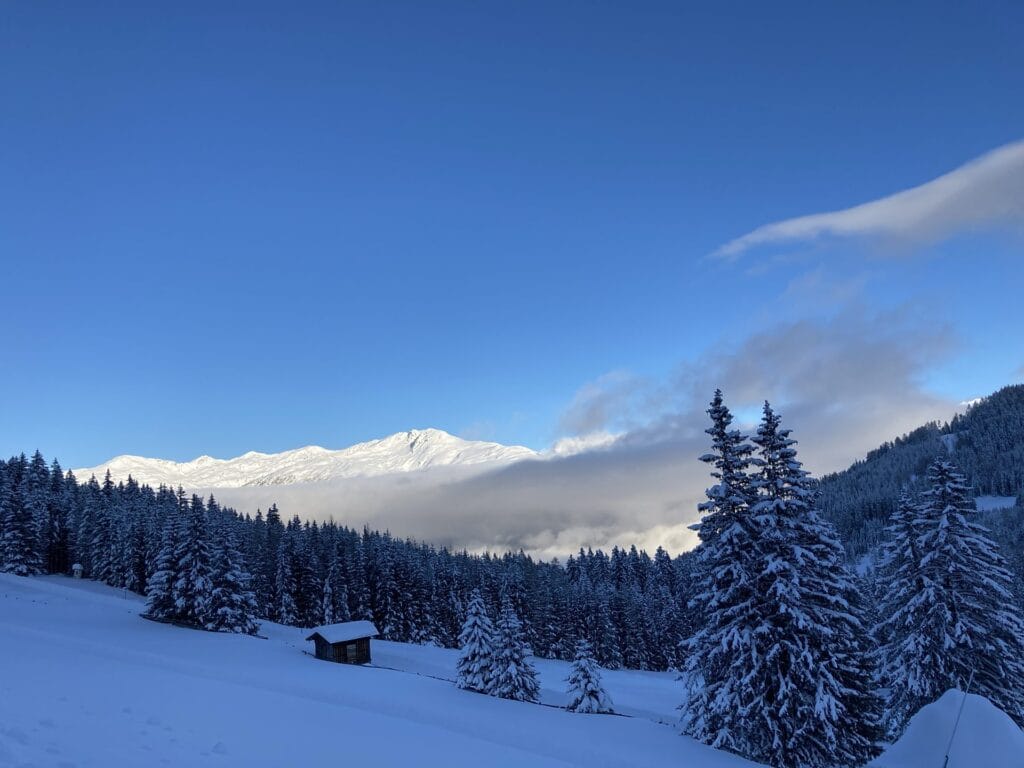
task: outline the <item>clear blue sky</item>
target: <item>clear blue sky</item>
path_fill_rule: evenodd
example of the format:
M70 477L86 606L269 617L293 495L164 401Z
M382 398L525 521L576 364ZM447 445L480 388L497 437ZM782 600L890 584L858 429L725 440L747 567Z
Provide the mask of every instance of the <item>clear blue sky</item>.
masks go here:
M722 339L740 341L772 319L803 313L786 286L816 268L832 281L859 280L871 308L914 304L957 330L961 350L928 374L930 387L950 397L977 395L1009 382L1024 361L1024 339L1014 297L1023 286L1020 240L970 234L894 260L847 249L816 261L784 259L759 270L747 259L727 263L707 257L720 245L768 222L855 205L928 181L993 148L1024 138L1024 6L1020 3L709 3L693 9L681 3L43 3L27 0L0 7L0 308L4 339L0 382L0 453L39 449L71 466L91 465L121 452L180 459L319 444L334 448L411 427L435 426L460 434L544 447L558 434L559 417L579 387L613 369L660 377ZM722 318L722 287L745 311Z

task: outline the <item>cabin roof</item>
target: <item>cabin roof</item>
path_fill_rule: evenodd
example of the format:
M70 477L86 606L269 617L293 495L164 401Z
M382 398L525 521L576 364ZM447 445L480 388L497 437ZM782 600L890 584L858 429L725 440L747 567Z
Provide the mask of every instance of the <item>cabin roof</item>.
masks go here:
M380 634L371 621L358 621L338 623L316 627L310 630L311 634L305 639L313 640L314 636L319 635L327 642L331 644L372 637L376 637Z

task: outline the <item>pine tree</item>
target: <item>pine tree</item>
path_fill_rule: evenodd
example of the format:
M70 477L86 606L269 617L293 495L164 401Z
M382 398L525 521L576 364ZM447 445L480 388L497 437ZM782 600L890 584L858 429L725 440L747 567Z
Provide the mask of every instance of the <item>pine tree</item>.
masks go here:
M162 533L161 543L153 573L147 584L147 614L157 619L173 619L177 613L174 596L174 586L178 578L178 561L176 555L180 534L180 516L175 506L165 520Z
M510 600L506 596L502 601L502 606L496 629L496 638L492 669L493 673L488 692L498 697L530 702L536 702L539 697L539 686L534 668L527 658L521 624Z
M482 693L491 693L495 651L495 631L486 610L485 604L479 589L473 589L459 639L461 651L457 664L457 687Z
M917 527L918 505L905 489L899 496L896 507L886 528L887 538L883 543L879 557L874 582L879 605L877 613L880 618L872 628L871 635L876 648L875 656L880 687L886 688L886 654L897 633L894 617L903 606L906 596L916 591L914 585L919 579L920 555L917 542L919 533ZM886 723L892 721L888 711L885 716Z
M711 675L716 687L687 706L688 726L697 737L768 765L794 768L861 764L874 757L878 728L878 703L871 691L870 669L861 619L863 608L856 584L844 565L844 553L832 529L814 509L815 490L797 458L788 430L780 429L780 420L767 403L755 442L759 449L758 471L750 486L757 496L748 496L745 518L731 528L749 534L743 570L733 570L742 577L738 601L707 599L705 618L709 626L728 630L718 633L722 651L715 652L702 642L692 644L709 655L700 671ZM720 512L723 493L713 488L711 511Z
M49 470L41 453L37 450L29 461L22 476L22 484L21 499L24 506L23 514L29 537L23 558L31 575L43 573L46 562L49 543L49 513L48 496L50 481Z
M741 432L731 428L733 417L724 403L721 391L716 390L708 412L713 425L705 431L712 437L712 452L701 457L701 461L713 466L712 476L719 482L706 490L707 500L697 507L704 515L695 527L701 542L696 553L696 583L691 605L699 630L686 642L689 695L682 708L684 730L695 738L718 748L741 751L744 719L738 715L737 706L745 692L743 681L737 676L736 669L751 652L753 638L750 624L755 614L754 588L758 532L750 511L755 496L748 473L753 447Z
M331 564L324 582L322 601L322 620L323 624L329 624L350 621L348 606L348 594L345 582L342 580L338 560L332 559Z
M188 512L184 518L175 554L177 571L177 578L173 586L176 619L195 626L205 626L209 619L213 586L212 580L210 543L206 511L202 500L193 494Z
M614 712L611 701L602 685L599 669L589 644L582 640L577 646L575 658L568 678L570 702L567 707L568 711L593 714Z
M355 620L365 620L372 619L371 606L371 599L366 577L366 559L363 542L357 536L352 546L351 557L347 570L351 587L349 592L350 606L350 612Z
M206 628L212 630L255 635L258 630L258 610L254 593L250 589L251 576L244 570L241 554L238 549L234 532L226 525L220 525L212 566L212 589Z
M295 625L298 619L296 603L294 597L296 586L293 570L293 553L291 543L291 533L287 532L281 537L277 560L277 570L275 580L275 593L276 597L275 618L278 623L289 625Z
M38 572L38 566L35 555L36 547L36 529L31 510L24 502L22 481L12 471L13 467L8 464L8 470L0 479L0 571L21 576L29 576Z
M913 517L904 506L890 527L894 559L884 604L884 619L875 634L884 639L881 676L890 691L886 714L891 737L899 734L913 713L951 688L964 688L973 673L972 691L988 698L1024 727L1024 620L1012 594L1012 577L986 529L974 521L976 514L965 479L949 460L938 459L928 468L928 488Z
M754 594L758 596L757 623L750 625L756 651L749 664L739 670L755 696L741 704L740 711L755 723L745 734L745 755L774 766L862 765L876 755L879 732L879 703L872 693L859 592L845 565L845 554L832 528L814 509L815 489L798 460L789 430L780 429L780 420L767 403L755 442L759 449L759 473L753 485L759 496L750 512L759 530L757 576Z
M334 592L330 577L324 581L323 593L321 604L321 620L324 625L335 624L334 605Z
M53 460L50 470L50 485L48 498L47 547L46 565L50 573L68 573L70 569L69 555L71 543L70 520L73 508L73 500L69 482L65 477L58 461Z

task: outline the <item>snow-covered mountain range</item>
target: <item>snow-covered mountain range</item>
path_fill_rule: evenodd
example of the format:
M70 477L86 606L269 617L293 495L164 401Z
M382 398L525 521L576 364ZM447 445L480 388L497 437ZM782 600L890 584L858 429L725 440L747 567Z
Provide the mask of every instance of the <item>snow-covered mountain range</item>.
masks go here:
M99 466L74 470L76 476L84 480L94 475L101 480L109 469L114 482L125 480L130 475L138 481L155 487L161 484L189 488L231 488L317 482L343 478L366 477L408 472L436 467L505 465L528 459L541 458L542 454L522 446L508 446L497 443L465 440L438 429L422 429L398 433L381 439L361 443L339 450L310 446L274 454L252 452L230 459L217 459L205 455L186 463L129 455L118 456Z

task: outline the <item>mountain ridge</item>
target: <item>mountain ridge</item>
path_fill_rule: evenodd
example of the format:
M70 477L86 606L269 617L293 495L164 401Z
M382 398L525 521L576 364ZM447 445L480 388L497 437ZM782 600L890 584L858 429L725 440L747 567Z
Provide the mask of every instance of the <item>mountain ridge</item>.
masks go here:
M73 470L76 476L84 479L94 475L100 479L109 471L114 482L126 480L129 475L140 483L198 488L229 488L278 485L403 473L445 466L488 466L541 458L542 454L527 447L490 442L465 440L438 429L429 428L409 430L335 450L311 445L276 453L249 452L233 458L217 459L205 454L185 463L126 454L117 456L94 467Z

